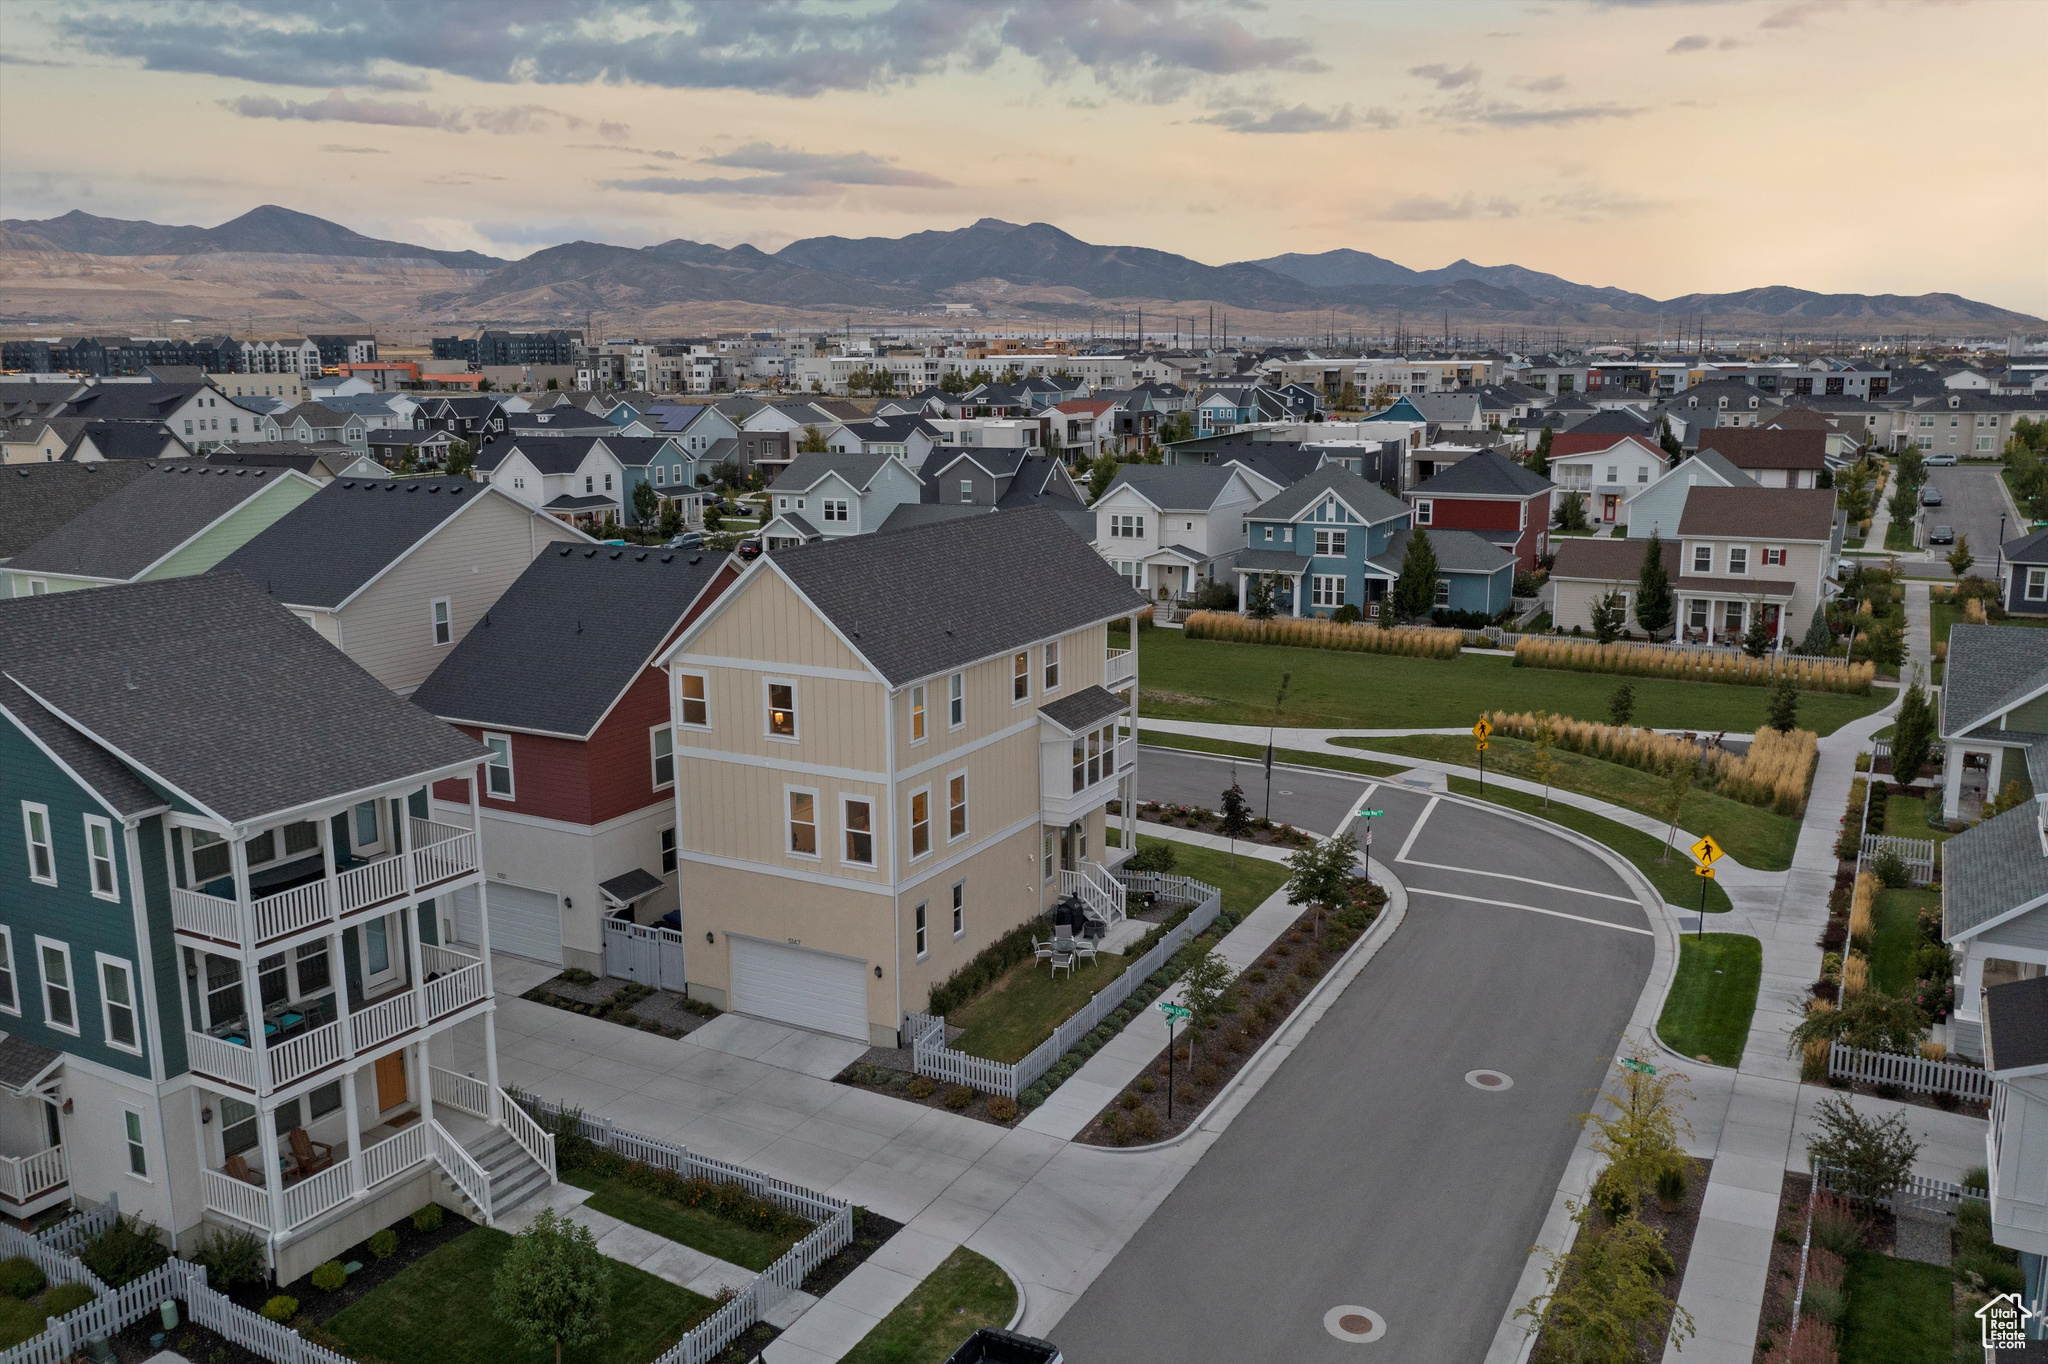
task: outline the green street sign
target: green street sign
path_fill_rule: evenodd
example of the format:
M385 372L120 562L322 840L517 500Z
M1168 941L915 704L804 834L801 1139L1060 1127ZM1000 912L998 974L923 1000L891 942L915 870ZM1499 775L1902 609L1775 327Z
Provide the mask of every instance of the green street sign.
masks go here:
M1160 1011L1171 1020L1177 1022L1185 1022L1191 1018L1191 1010L1181 1006L1163 1002L1158 1006Z
M1630 1058L1624 1058L1618 1063L1624 1068L1637 1072L1652 1075L1657 1074L1657 1068L1647 1063Z
M1385 812L1380 809L1368 809L1359 811L1360 817L1369 819L1383 816Z

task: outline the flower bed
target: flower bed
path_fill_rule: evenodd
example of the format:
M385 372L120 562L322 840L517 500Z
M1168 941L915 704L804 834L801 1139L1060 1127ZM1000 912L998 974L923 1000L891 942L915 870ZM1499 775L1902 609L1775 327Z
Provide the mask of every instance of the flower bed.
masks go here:
M1689 1157L1684 1162L1686 1173L1683 1195L1669 1202L1649 1200L1629 1215L1661 1235L1663 1250L1669 1261L1670 1272L1662 1276L1659 1287L1675 1308L1698 1225L1713 1162ZM1555 1349L1547 1349L1540 1332L1529 1357L1531 1364L1560 1364L1563 1358ZM1605 1214L1596 1213L1591 1222L1580 1230L1580 1236L1605 1234L1615 1225ZM1638 1357L1645 1359L1661 1359L1665 1333L1659 1332Z
M1142 821L1182 827L1224 838L1220 814L1205 807L1146 801L1138 807L1137 816ZM1278 822L1259 816L1252 819L1250 829L1237 837L1241 841L1276 847L1298 848L1310 846L1316 841L1313 836L1284 822Z
M524 993L521 998L666 1037L680 1038L720 1014L716 1008L697 1000L630 981L612 984L610 978L600 978L588 971L572 968Z
M1418 627L1385 628L1373 625L1337 623L1319 619L1277 618L1261 620L1228 612L1198 611L1187 616L1182 624L1184 638L1389 654L1438 659L1457 659L1465 643L1462 630Z
M1803 690L1868 694L1875 671L1874 664L1782 654L1757 658L1735 653L1531 636L1520 638L1514 652L1514 666L1639 676L1741 685L1772 686L1787 679Z

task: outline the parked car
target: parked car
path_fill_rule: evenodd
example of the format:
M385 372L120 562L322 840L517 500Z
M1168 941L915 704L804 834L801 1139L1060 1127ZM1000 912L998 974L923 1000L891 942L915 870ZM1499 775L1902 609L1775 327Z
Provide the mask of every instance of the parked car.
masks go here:
M757 536L743 539L737 547L738 553L742 560L751 560L759 556L762 551L761 539Z
M704 547L704 535L700 532L685 532L677 535L667 542L667 547L673 549L698 549Z
M1929 454L1923 457L1923 465L1931 467L1944 467L1955 466L1958 462L1958 457L1952 453L1940 453L1936 454Z
M1920 502L1923 507L1938 507L1944 505L1940 491L1931 485L1923 488L1920 495Z
M1943 525L1937 525L1930 530L1927 539L1929 545L1940 545L1947 544L1951 545L1955 543L1955 532L1951 526Z

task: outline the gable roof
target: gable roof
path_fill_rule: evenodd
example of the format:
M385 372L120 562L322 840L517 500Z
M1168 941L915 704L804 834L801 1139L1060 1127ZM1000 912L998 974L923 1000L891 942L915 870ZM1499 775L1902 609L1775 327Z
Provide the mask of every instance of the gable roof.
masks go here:
M2035 531L2002 544L1999 549L2007 561L2029 564L2048 564L2048 529Z
M72 396L55 415L117 421L161 421L196 393L214 391L212 385L203 382L171 383L97 383Z
M2048 856L2043 856L2040 808L2032 801L2018 808L1981 822L1951 839L1941 848L1943 936L1951 941L1970 936L2028 906L2048 900Z
M774 571L786 577L893 687L1006 652L1013 648L1141 610L1145 599L1050 508L1025 508L944 521L885 535L858 536L806 545L762 557L749 572Z
M162 463L14 557L6 567L27 572L44 572L125 581L146 570L253 497L287 479L304 477L286 470L216 468L201 463Z
M1701 434L1698 443L1702 450L1713 449L1740 469L1822 469L1825 465L1827 431L1815 428L1773 429L1760 428L1716 428Z
M217 573L0 602L0 674L93 738L99 745L229 822L253 821L347 794L473 764L486 754L482 747L394 694L274 601L236 574Z
M1375 524L1410 514L1410 509L1405 502L1340 465L1330 464L1317 469L1249 512L1248 518L1262 520L1293 520L1305 513L1326 495L1335 495L1368 524Z
M998 509L978 504L907 502L896 506L877 529L878 534L914 529L939 522L955 520L967 517L994 514Z
M1666 452L1653 440L1640 431L1630 433L1593 432L1587 433L1572 431L1554 433L1549 457L1552 461L1603 453L1625 446L1632 446L1661 460L1666 459Z
M1951 626L1947 667L1940 705L1942 735L1959 735L2048 686L2048 631L2012 626L1960 623Z
M893 456L874 454L837 454L822 452L806 452L797 455L770 485L770 492L806 492L832 473L837 473L858 492L864 492L879 472L891 462L901 463Z
M1567 430L1571 435L1644 435L1649 431L1650 421L1633 408L1625 407L1602 409L1570 425Z
M1688 493L1677 532L1682 536L1744 536L1826 542L1831 538L1835 516L1835 492L1831 489L1693 487Z
M1548 493L1554 486L1550 480L1491 449L1485 449L1450 464L1410 491L1410 497L1446 495L1461 495L1523 498Z
M1105 498L1120 488L1128 487L1162 510L1205 510L1213 506L1231 483L1239 477L1229 465L1170 465L1124 464L1103 494Z
M485 472L492 472L499 468L513 451L518 451L539 473L558 475L575 473L596 446L604 446L608 452L615 437L579 434L542 437L508 438L485 442L476 459L477 467Z
M1371 559L1372 563L1394 574L1399 574L1408 543L1415 534L1426 533L1437 558L1440 570L1447 573L1493 573L1516 563L1516 557L1475 532L1454 529L1403 527L1393 533L1385 550Z
M1633 538L1562 537L1551 540L1554 556L1551 578L1611 582L1634 581L1639 575L1647 555L1648 540ZM1660 542L1660 557L1668 577L1675 581L1680 575L1681 544L1676 540L1666 539Z
M1994 985L1984 991L1982 1010L1986 1069L1998 1075L2048 1066L2048 975Z
M134 461L77 463L58 461L0 467L0 563L19 553L156 467L153 463Z
M8 717L119 817L126 818L166 807L167 800L118 758L61 720L13 682L0 677L0 716Z
M491 607L411 697L413 703L448 720L587 738L711 585L728 559L710 552L564 545L546 548Z
M487 496L506 496L461 478L374 480L350 478L334 481L223 560L219 568L239 572L280 601L298 606L336 608L448 520ZM529 509L507 498L507 503L530 515Z

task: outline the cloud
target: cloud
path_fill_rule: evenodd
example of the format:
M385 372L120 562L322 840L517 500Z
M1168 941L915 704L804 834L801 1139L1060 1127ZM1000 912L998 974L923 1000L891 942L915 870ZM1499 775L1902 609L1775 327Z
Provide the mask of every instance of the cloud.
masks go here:
M1195 119L1195 123L1222 127L1234 132L1253 134L1283 134L1337 131L1349 128L1353 120L1352 107L1348 104L1332 110L1320 110L1306 104L1297 104L1290 107L1277 107L1262 111L1242 106L1226 109ZM1388 125L1376 121L1380 117L1393 118L1384 110L1376 109L1368 112L1368 121L1383 127Z
M1565 88L1567 84L1566 78L1560 73L1540 78L1516 80L1512 83L1519 88L1536 93L1554 93Z
M1549 126L1632 117L1647 112L1645 108L1610 104L1538 107L1480 97L1476 91L1453 102L1433 107L1428 112L1445 121L1502 128Z
M735 195L777 197L816 197L833 194L846 187L950 188L953 183L935 175L895 165L893 160L862 152L816 153L759 141L721 154L701 158L701 164L760 173L755 175L699 178L661 176L603 182L606 187L634 192L680 195Z
M365 146L354 146L332 143L321 145L318 149L322 153L345 154L390 154L388 149Z
M1469 194L1455 200L1421 196L1397 200L1369 216L1380 221L1413 222L1466 221L1481 218L1511 218L1519 216L1521 209L1515 201L1499 196L1490 197L1482 201Z
M544 105L528 104L473 111L472 118L476 127L498 135L519 135L551 130L557 123L572 131L582 128L585 122L582 118Z
M1757 26L1768 30L1802 28L1810 18L1844 8L1843 0L1798 0L1769 14Z
M247 96L221 103L243 117L316 122L334 121L376 125L460 130L463 126L460 113L433 109L426 104L352 98L335 89L324 99L302 103L265 96Z
M630 136L630 127L626 123L602 120L596 125L599 137L609 142L621 142Z
M1439 90L1451 90L1476 85L1481 75L1479 68L1472 64L1453 70L1441 62L1409 68L1409 74L1432 81Z
M50 59L28 56L9 51L0 51L0 64L54 68L68 68L75 64Z
M1541 204L1557 215L1584 221L1610 218L1639 216L1665 206L1659 201L1591 187L1579 187L1542 197Z

